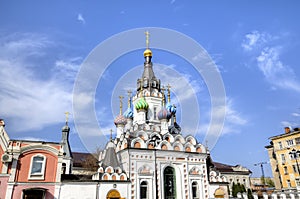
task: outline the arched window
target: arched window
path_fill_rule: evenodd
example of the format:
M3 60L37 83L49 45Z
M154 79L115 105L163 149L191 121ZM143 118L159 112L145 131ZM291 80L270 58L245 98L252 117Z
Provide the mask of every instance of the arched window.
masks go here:
M42 179L44 178L44 174L46 161L46 157L44 155L38 154L36 155L34 155L31 160L30 174L29 177L31 179Z
M66 174L66 163L62 163L62 174Z
M23 191L23 195L22 199L44 199L46 194L46 189L40 188L31 188L29 189L24 189Z
M175 172L174 168L170 167L166 167L164 171L164 191L165 199L176 199L176 179Z
M198 186L197 182L193 182L192 185L192 198L194 199L198 198L198 192L197 189L198 191Z
M145 181L143 181L140 185L140 199L147 199L148 197L148 183Z

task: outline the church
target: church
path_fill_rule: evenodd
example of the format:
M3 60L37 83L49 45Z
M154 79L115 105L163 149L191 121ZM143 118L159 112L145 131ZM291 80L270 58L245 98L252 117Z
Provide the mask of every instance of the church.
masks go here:
M119 114L114 120L117 132L115 138L111 135L110 139L96 161L97 167L95 171L88 174L84 172L80 174L75 172L74 162L78 161L73 154L69 142L69 130L68 121L62 129L62 138L60 142L52 142L17 140L11 140L5 130L4 119L0 124L0 154L1 158L0 167L0 199L7 199L60 199L174 199L192 199L229 198L229 189L232 179L242 178L240 182L249 183L249 177L252 171L245 172L240 176L233 172L231 181L214 165L209 150L192 135L183 135L180 126L176 120L176 105L171 102L170 86L164 87L154 73L152 60L152 52L149 47L149 42L147 37L146 48L144 52L144 66L142 74L137 80L136 92L128 92L127 107L123 113L123 97L120 95L120 109Z

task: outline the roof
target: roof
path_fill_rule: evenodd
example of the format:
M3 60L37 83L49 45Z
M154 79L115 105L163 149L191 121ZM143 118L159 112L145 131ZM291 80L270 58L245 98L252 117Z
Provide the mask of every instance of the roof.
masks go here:
M83 167L83 163L87 161L85 160L90 160L94 162L95 162L95 165L98 161L91 153L77 152L72 152L73 158L73 166L76 167Z
M297 127L296 129L295 127L294 131L288 132L290 133L285 133L270 137L269 139L274 140L272 139L277 139L291 136L292 135L300 134L300 132Z
M229 165L217 162L213 162L214 168L220 172L223 173L233 173L244 174L248 174L253 173L248 169L247 168L240 166L242 165L238 165L232 166L234 165Z
M119 167L120 165L118 161L114 146L115 145L111 142L110 141L107 145L107 146L104 159L103 158L103 162L102 162L104 167L110 166L114 168Z

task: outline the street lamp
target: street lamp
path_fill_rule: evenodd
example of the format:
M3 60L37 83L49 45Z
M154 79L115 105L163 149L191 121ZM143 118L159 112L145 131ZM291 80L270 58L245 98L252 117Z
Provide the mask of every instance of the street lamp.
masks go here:
M300 174L299 166L298 162L297 157L300 153L300 151L296 151L295 149L292 149L292 151L288 153L291 155L292 155L292 156L296 161L296 163L299 176Z
M293 157L296 161L296 162L298 173L300 176L299 163L298 165L298 160L297 159L299 158L297 158L300 153L300 151L296 151L295 149L291 149L293 150L288 153L292 156L290 157ZM297 182L296 183L296 187L298 191L299 188Z

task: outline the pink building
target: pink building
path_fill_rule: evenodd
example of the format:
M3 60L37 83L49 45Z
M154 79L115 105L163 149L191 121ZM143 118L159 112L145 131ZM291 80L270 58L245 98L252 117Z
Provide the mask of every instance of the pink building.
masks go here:
M29 141L25 140L10 140L4 128L5 125L3 120L0 120L0 154L1 158L0 167L1 174L0 175L0 198L15 199L33 199L40 198L51 199L55 198L55 190L56 184L61 182L61 174L63 173L67 174L71 171L72 157L68 141L69 130L70 130L66 123L62 130L63 135L61 143L57 142Z

